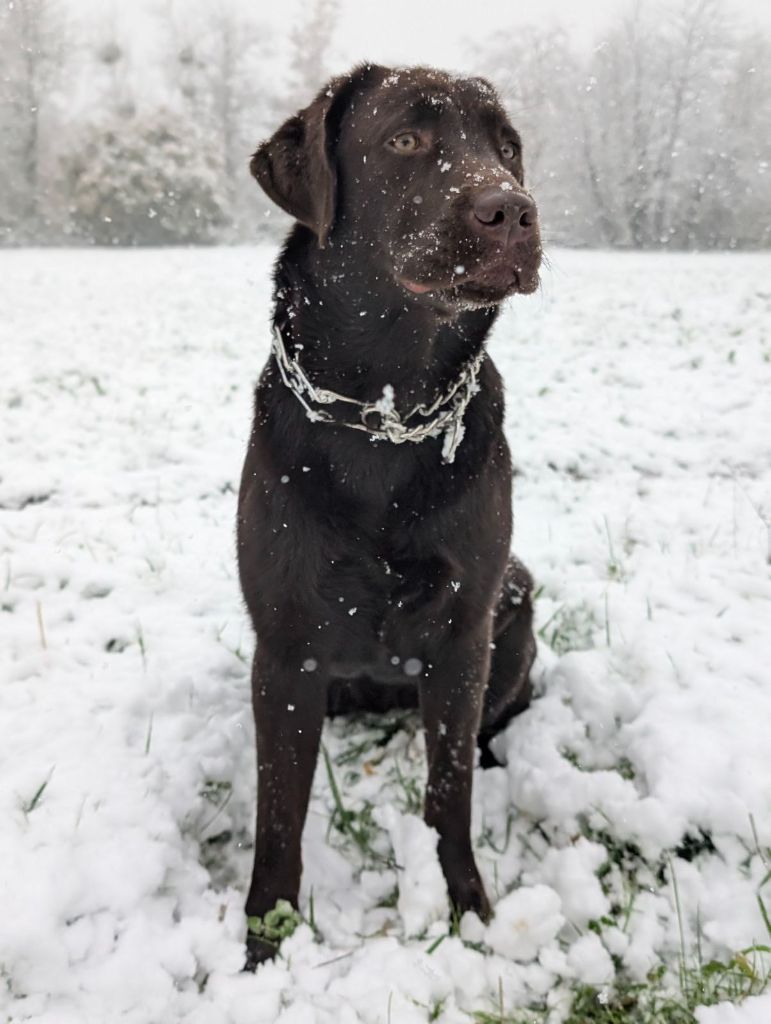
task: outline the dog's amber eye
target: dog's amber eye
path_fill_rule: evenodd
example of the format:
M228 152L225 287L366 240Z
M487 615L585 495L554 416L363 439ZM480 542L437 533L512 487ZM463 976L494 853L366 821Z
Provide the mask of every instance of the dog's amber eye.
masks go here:
M421 142L419 136L413 132L405 132L397 135L389 141L389 145L398 152L408 154L414 152L420 148Z
M514 143L506 142L502 144L500 152L503 158L507 160L513 159L517 153L517 149Z

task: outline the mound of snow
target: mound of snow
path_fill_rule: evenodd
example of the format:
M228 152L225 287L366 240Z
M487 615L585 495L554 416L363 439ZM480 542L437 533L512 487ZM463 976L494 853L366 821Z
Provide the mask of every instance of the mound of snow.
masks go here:
M554 890L544 885L523 887L513 891L496 904L494 918L487 928L485 935L485 943L497 953L516 961L525 962L534 960L542 947L555 937L565 922L561 909L561 899Z

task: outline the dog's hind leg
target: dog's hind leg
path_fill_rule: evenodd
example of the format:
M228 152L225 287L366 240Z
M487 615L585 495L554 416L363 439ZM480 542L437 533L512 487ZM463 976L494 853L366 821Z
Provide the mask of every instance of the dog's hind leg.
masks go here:
M262 918L282 899L297 909L301 870L301 839L327 702L327 685L320 672L307 675L299 666L271 656L258 642L253 668L252 692L257 741L258 780L257 785L257 818L253 875L245 909L248 917ZM251 928L247 938L247 970L275 954L278 944Z
M512 555L508 564L495 614L493 633L494 644L489 682L485 694L482 719L478 741L481 752L482 767L492 767L498 763L489 748L489 741L507 725L510 720L529 706L532 695L530 672L536 653L536 644L533 632L533 613L532 602L533 580L525 566Z

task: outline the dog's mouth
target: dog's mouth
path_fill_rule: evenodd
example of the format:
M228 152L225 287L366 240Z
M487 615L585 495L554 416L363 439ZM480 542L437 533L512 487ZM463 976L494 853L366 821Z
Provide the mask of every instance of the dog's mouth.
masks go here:
M398 279L401 285L414 294L425 294L437 289L436 285L429 283L421 283L404 279Z
M522 254L520 259L510 257L484 264L468 271L463 265L456 265L450 274L428 272L424 275L397 275L397 281L407 291L416 296L426 296L452 305L467 306L471 305L482 306L496 305L514 294L531 294L539 287L540 248Z

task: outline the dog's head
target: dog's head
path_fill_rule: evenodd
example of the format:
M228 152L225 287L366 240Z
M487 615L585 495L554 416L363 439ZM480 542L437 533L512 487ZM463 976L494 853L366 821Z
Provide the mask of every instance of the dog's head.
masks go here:
M495 305L514 292L529 293L537 288L541 251L536 204L525 189L521 142L492 87L482 78L458 78L426 67L394 70L368 64L330 82L307 108L288 120L253 156L250 169L264 190L281 207L316 233L319 246L348 247L356 258L377 262L378 270L417 301L445 308L465 308Z

